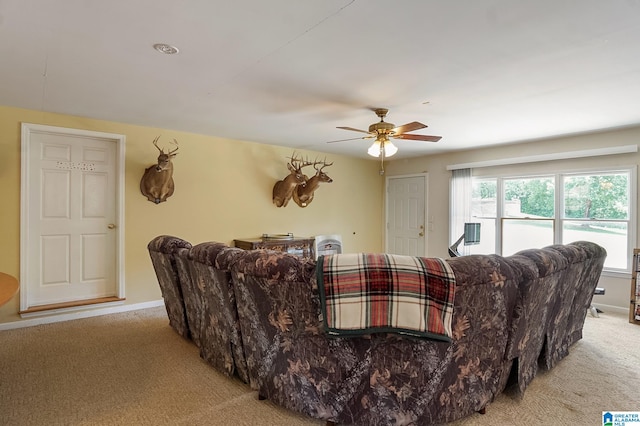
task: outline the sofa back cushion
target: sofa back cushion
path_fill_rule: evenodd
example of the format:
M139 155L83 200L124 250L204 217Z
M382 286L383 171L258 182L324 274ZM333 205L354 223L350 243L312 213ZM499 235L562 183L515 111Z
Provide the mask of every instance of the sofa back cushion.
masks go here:
M514 311L514 326L507 352L507 357L517 362L518 393L523 394L527 386L535 376L540 363L549 370L568 354L570 346L582 337L582 329L587 310L603 266L606 253L603 248L592 242L577 242L564 245L553 245L538 249L523 250L507 258L522 275L519 285L519 299Z
M315 280L315 261L302 259L290 254L268 250L251 250L231 267L236 287L239 316L252 387L259 390L260 394L277 404L313 417L348 424L356 422L361 414L359 410L362 391L369 385L369 370L371 355L371 339L342 339L330 338L323 330L318 292Z
M238 320L235 292L228 267L234 261L240 258L245 252L239 249L230 247L223 243L213 242L205 242L195 246L190 250L188 261L190 270L196 284L193 289L193 303L187 304L197 311L193 316L200 319L199 330L200 354L203 359L220 371L230 376L236 374L244 381L248 382L246 364ZM223 268L218 267L221 263Z
M178 273L176 262L176 256L182 252L187 252L191 247L190 243L177 237L166 235L160 235L149 242L147 246L150 256L158 281L169 319L170 324L173 329L185 338L190 338L191 334L186 316L183 297L184 287L190 285Z

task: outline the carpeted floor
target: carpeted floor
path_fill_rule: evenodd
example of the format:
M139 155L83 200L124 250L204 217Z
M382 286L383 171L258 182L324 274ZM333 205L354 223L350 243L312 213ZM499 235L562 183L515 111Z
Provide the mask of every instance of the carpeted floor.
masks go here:
M267 401L260 401L247 385L218 373L200 359L196 347L180 337L170 327L163 307L0 332L0 425L308 425L325 425L322 421L311 420L278 407ZM598 319L587 316L583 339L571 348L571 354L551 371L539 373L521 401L503 394L488 407L486 415L477 414L453 424L461 426L500 425L600 425L602 410L640 411L640 326L628 324L626 316L602 313Z

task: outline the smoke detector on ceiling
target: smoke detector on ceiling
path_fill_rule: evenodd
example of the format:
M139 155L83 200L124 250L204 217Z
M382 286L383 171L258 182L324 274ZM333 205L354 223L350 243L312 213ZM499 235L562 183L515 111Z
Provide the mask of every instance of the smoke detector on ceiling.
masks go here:
M154 49L162 53L171 55L172 54L176 54L180 51L175 47L171 45L163 43L158 43L153 45Z

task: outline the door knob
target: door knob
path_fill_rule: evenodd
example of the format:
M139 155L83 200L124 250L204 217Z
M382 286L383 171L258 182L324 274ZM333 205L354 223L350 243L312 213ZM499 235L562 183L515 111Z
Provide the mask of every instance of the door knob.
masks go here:
M425 235L424 232L424 225L420 225L420 230L421 230L418 235L421 237Z
M111 223L109 224L108 225L108 229L112 229L116 228L116 225L112 223Z

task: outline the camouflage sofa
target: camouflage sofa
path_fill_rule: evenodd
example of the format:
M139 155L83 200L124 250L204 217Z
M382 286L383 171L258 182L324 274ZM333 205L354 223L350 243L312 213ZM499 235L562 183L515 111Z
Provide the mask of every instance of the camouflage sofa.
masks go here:
M579 242L571 244L524 251L512 256L476 255L447 259L456 280L451 342L408 337L390 333L377 333L351 338L333 337L325 332L316 275L316 263L281 252L262 250L239 251L214 242L208 251L210 262L226 272L217 279L228 279L235 296L238 333L242 342L230 345L237 374L263 397L287 408L330 423L374 425L421 425L446 423L483 411L501 393L508 389L521 398L540 366L550 368L567 355L569 346L581 338L582 326L607 253L594 243ZM204 330L222 322L223 310L201 308L197 316ZM198 287L214 285L214 277L205 274L193 282ZM215 252L228 252L222 266ZM204 345L220 345L213 339ZM187 305L191 296L184 295Z
M191 291L183 295L190 322L196 324L197 332L192 334L199 336L197 343L202 358L216 369L229 376L237 376L248 384L248 376L240 332L236 302L229 266L240 256L244 254L243 250L214 242L205 242L193 246L186 257L178 258L178 267L182 261L186 265L182 269L190 275Z
M585 319L606 258L606 251L600 246L591 242L579 241L565 245L554 245L539 249L525 250L506 258L522 276L519 285L518 302L514 311L513 327L507 349L506 357L514 361L513 371L517 371L516 395L523 396L526 388L536 375L539 366L548 370L569 354L569 347L582 338L582 331Z
M505 387L510 374L512 361L504 358L513 323L513 313L518 297L518 274L506 259L496 255L459 257L448 261L456 275L456 287L453 324L454 342L409 338L387 333L353 338L331 338L324 332L314 264L302 262L294 256L277 252L257 250L246 254L231 266L237 298L240 324L251 383L261 395L285 407L316 418L338 423L375 425L436 424L451 421L484 409Z
M206 362L225 375L238 377L245 382L249 381L240 333L234 290L230 275L229 266L244 251L221 243L209 242L193 245L175 236L162 235L155 238L148 244L148 248L164 300L170 324L179 334L192 340L199 349L200 355Z
M185 338L190 339L191 337L184 301L183 294L185 290L183 287L188 284L178 274L178 269L176 263L176 257L182 254L186 254L192 246L189 242L176 237L166 235L162 235L153 239L147 246L150 256L158 281L171 327L179 334Z

